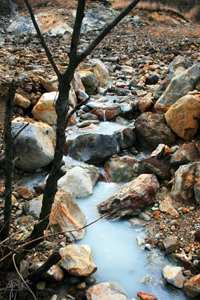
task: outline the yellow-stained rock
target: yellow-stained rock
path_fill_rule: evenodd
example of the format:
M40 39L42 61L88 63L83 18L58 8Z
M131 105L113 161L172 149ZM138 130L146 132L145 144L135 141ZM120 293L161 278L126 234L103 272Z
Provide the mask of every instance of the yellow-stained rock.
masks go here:
M198 121L200 118L200 93L198 93L193 95L189 94L181 98L174 104L173 104L165 114L165 118L168 125L179 137L187 141L191 140L195 135L197 132L199 126L199 122Z

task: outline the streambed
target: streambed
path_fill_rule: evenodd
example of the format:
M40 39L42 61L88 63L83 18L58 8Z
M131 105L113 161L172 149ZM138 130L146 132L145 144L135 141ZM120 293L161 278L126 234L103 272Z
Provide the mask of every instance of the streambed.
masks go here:
M97 265L98 269L95 275L97 282L109 281L116 282L123 288L130 299L134 299L138 291L144 291L152 293L157 296L159 300L169 300L173 299L180 300L189 299L180 291L170 287L166 287L162 279L161 270L165 265L170 263L168 259L163 256L160 252L155 250L147 251L138 246L137 239L142 239L145 234L144 229L131 226L128 221L111 221L104 219L102 219L88 228L85 238L79 243L83 244L87 244L91 247L96 265ZM87 218L88 223L99 217L96 205L106 199L119 189L120 185L113 183L99 182L95 187L93 195L85 199L78 199L77 202Z

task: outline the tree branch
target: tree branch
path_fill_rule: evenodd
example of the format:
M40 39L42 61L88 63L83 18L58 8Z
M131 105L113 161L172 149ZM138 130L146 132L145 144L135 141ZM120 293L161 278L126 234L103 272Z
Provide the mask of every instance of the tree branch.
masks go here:
M82 22L84 17L85 5L86 0L78 0L78 4L76 13L76 17L74 25L72 37L71 42L70 55L70 59L76 59L77 51L79 43L81 30Z
M103 30L96 38L88 47L87 49L82 52L79 56L79 63L83 61L99 44L104 38L105 36L109 34L114 27L127 15L128 15L131 10L138 4L140 0L134 0L108 25L103 29Z
M44 48L46 55L48 59L48 60L52 66L58 78L59 78L61 74L55 62L54 61L53 57L47 45L39 27L37 22L32 8L28 0L24 0L26 6L28 10L33 24L39 38L43 48Z

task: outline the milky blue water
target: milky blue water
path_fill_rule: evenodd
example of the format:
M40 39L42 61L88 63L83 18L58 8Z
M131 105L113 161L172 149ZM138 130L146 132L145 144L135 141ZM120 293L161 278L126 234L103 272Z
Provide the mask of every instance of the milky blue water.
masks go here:
M144 237L144 229L133 227L126 221L114 222L103 219L92 226L88 228L86 236L81 242L83 244L88 244L92 249L94 260L98 268L95 276L98 282L107 281L117 282L122 286L130 299L135 299L138 291L144 291L152 293L157 296L159 300L173 300L171 299L181 300L188 299L182 292L177 289L173 289L164 285L161 274L162 267L170 262L157 251L147 251L138 246L137 237ZM95 188L93 195L85 199L78 199L77 201L82 210L85 214L89 223L99 216L96 208L97 204L108 198L112 194L119 189L119 185L112 183L99 182Z

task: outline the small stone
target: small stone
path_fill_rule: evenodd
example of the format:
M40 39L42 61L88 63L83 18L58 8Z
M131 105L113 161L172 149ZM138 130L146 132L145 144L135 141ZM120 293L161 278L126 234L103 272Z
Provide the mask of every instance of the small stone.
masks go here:
M175 251L177 249L178 245L178 240L176 236L168 236L168 237L164 239L163 243L166 253L171 253Z
M149 85L153 85L157 84L159 80L159 76L156 74L150 74L147 78L146 76L145 84Z
M31 101L27 98L17 93L15 95L15 101L14 99L15 105L16 105L24 109L26 109L31 105Z
M140 300L158 300L158 298L157 298L152 294L144 292L138 292L137 295Z
M183 288L184 283L185 279L184 275L183 274L183 269L180 267L168 265L163 268L163 276L168 283L178 288Z

